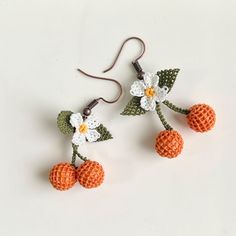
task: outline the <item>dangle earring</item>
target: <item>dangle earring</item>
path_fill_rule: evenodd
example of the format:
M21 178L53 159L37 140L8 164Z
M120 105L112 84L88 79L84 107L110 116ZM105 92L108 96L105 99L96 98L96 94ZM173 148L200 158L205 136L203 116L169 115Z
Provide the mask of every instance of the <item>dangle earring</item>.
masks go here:
M95 161L92 161L82 155L78 151L79 147L87 142L98 142L107 140L112 138L111 134L104 125L100 123L98 119L92 114L92 109L101 101L110 104L117 102L122 94L122 88L121 84L117 81L113 79L95 76L89 74L79 69L77 70L86 76L96 79L106 80L113 82L117 84L119 88L119 93L116 99L109 101L102 97L92 100L83 110L82 114L78 113L74 113L70 111L61 111L57 118L57 124L59 129L63 134L68 135L72 135L72 160L70 164L65 162L57 164L52 168L49 175L49 179L54 188L61 191L70 189L78 181L83 187L88 188L93 188L97 187L103 183L104 177L104 171L102 165ZM80 158L83 163L78 166L76 164L76 157Z
M196 132L205 132L211 130L215 124L216 118L214 110L209 105L203 104L198 104L194 105L188 109L185 109L178 107L166 99L167 95L171 90L175 82L179 69L167 69L159 71L155 74L154 73L144 72L138 61L143 55L145 51L145 44L143 40L137 37L130 37L123 42L113 63L109 68L103 71L105 73L112 69L116 63L125 44L130 40L138 40L142 46L142 50L140 54L132 63L134 68L137 73L137 80L131 85L130 93L133 97L127 105L121 115L135 116L144 114L149 111L155 111L159 117L159 118L165 129L158 134L156 138L155 148L157 153L162 157L173 158L177 157L182 152L184 141L180 134L171 127L167 122L161 110L161 104L165 105L172 110L181 114L186 115L188 125Z

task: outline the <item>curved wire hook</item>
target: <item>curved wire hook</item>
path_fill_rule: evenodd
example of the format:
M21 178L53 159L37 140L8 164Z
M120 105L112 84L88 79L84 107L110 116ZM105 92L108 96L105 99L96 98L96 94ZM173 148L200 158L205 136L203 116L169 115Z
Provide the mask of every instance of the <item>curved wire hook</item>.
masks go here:
M102 80L110 81L116 83L118 85L119 89L119 93L117 97L113 100L109 101L103 98L104 97L100 97L96 99L94 99L98 102L100 100L101 100L109 104L111 104L117 102L121 96L123 92L122 86L117 80L109 78L101 77L92 75L87 73L80 69L76 69L80 72L86 76L87 76L91 78Z
M116 56L114 61L110 67L103 71L103 73L105 73L111 70L115 65L123 49L123 48L128 41L133 40L138 40L142 45L142 50L139 56L134 60L133 61L133 62L137 62L143 55L145 52L146 46L144 42L141 38L137 37L130 37L128 38L124 41L123 42L117 54L117 56Z

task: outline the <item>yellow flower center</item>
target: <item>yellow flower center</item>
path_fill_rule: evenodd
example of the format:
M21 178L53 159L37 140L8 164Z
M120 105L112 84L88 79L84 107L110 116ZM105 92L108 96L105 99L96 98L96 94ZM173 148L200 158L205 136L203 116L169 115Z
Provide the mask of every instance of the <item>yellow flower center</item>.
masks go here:
M152 87L145 89L145 95L148 97L153 97L155 95L155 91L153 87Z
M79 126L78 130L79 132L84 134L85 133L88 131L88 127L87 124L83 123Z

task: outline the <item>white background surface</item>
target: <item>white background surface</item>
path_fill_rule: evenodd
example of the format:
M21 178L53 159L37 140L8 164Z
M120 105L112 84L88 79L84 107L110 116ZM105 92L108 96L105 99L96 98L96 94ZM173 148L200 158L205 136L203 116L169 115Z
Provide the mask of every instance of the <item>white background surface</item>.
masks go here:
M0 0L0 104L1 108L0 125L1 158L0 173L1 184L0 205L0 235L5 236L97 235L106 236L130 235L165 236L236 236L235 219L236 204L235 173L235 94L236 80L235 76L236 6L235 1L212 0L148 1L121 0L117 1L45 0ZM100 104L94 111L113 134L114 139L106 142L85 145L81 150L83 154L102 163L106 171L106 178L102 187L92 190L84 189L78 184L69 191L59 192L52 188L48 181L48 173L51 167L58 162L69 161L71 156L70 139L65 137L58 131L55 121L58 112L64 109L78 111L95 97L102 95L107 98L113 98L117 91L116 85L86 78L75 71L78 66L93 74L102 75L101 71L110 64L121 42L129 36L141 36L147 43L147 52L140 62L145 70L155 72L161 69L177 67L181 69L169 99L184 107L188 107L196 103L204 102L212 105L217 113L217 124L214 130L205 134L198 134L190 131L183 116L164 110L169 121L182 135L185 141L185 146L181 156L173 160L164 159L157 156L153 148L155 136L163 129L156 115L150 114L139 117L121 117L119 113L131 97L128 91L135 75L130 63L140 49L136 41L128 43L116 68L107 75L118 79L124 86L125 93L119 103L112 105Z

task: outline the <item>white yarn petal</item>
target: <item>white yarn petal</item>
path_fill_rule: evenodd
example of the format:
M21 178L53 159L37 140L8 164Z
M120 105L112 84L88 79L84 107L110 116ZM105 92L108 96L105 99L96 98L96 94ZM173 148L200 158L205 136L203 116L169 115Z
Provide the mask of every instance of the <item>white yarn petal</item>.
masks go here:
M149 88L152 87L152 83L153 73L147 72L145 72L145 74L143 76L145 87L145 88Z
M83 121L83 119L80 113L75 113L77 114L72 114L70 117L70 123L73 127L77 127L81 125Z
M140 103L142 108L147 111L154 111L156 107L156 103L154 98L148 98L147 96L143 96L145 97L142 97Z
M134 96L140 97L144 96L144 92L145 86L143 81L139 80L140 81L135 81L132 85L131 87L130 94Z
M157 87L156 90L155 101L158 102L162 102L166 100L167 94L169 89L167 88L169 87L163 86L163 88Z
M93 129L98 127L100 124L100 123L97 118L93 115L90 115L86 120L85 122L88 126L89 129Z
M154 88L156 88L157 87L159 82L159 78L156 74L152 74L152 79L151 84L153 85L150 85Z
M72 143L76 145L81 145L85 143L86 141L86 139L85 135L78 132L75 132L72 139Z
M89 130L85 135L89 143L90 142L94 142L98 140L101 136L101 135L98 131L94 130Z

